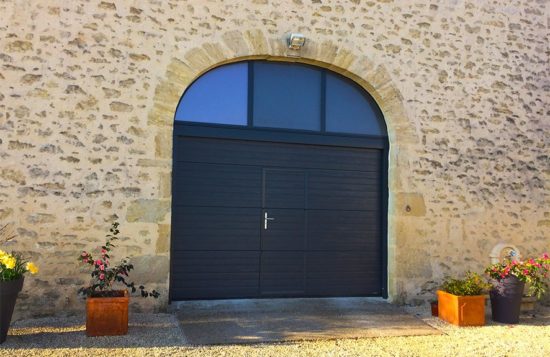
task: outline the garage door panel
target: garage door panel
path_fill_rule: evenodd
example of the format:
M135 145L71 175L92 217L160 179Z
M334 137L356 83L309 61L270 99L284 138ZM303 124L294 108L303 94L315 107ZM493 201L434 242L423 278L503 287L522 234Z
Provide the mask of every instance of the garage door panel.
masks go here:
M371 163L380 161L380 150L368 149L332 147L295 144L248 142L233 140L198 138L177 138L174 148L174 157L176 161L247 165L267 167L304 168L311 169L320 168L325 169L370 171L379 172L379 167Z
M195 274L211 273L215 274L219 273L223 273L228 270L222 266L220 270L220 265L210 265L202 264L202 260L194 266L190 267L185 264L176 262L173 264L173 268L177 269L178 273L178 280L179 278L179 274L190 274L187 272L191 272L191 274ZM249 262L244 262L234 261L230 269L231 272L240 273L249 273L258 270L257 266L252 269ZM176 252L175 254L182 253L180 252Z
M325 280L327 279L319 281L307 281L306 290L306 294L310 296L330 297L353 296L377 296L381 295L381 288L373 288L373 283L369 284L369 282L364 280L365 279L351 281L338 279L332 280Z
M259 263L260 251L187 251L175 250L172 259L174 265L181 269L181 273L194 272L202 272L196 267L204 268L213 273L218 272L222 273L236 271L241 272L246 271L256 273L259 271Z
M312 170L308 170L310 176L316 178L318 183L332 185L336 179L341 179L340 183L352 184L353 185L373 186L379 183L380 176L380 172L374 172L355 170L323 170L316 169Z
M210 164L204 164L185 162L180 162L175 169L173 189L173 198L176 202L188 205L207 206L246 207L260 207L262 195L261 185L262 179L262 172L261 168L245 166Z
M225 291L226 297L251 296L257 295L259 284L259 252L241 251L207 251L191 252L174 251L172 256L173 264L173 270L177 270L178 274L172 277L172 299L203 298L223 297Z
M304 284L304 252L262 252L261 258L260 289L262 295L303 295L305 287Z
M380 188L379 181L369 180L369 174L360 172L322 171L317 170L308 172L307 208L312 209L353 210L361 210L378 211L380 208Z
M226 286L222 287L212 286L211 287L195 289L188 289L172 288L172 293L171 298L176 301L179 300L208 299L254 298L258 297L258 291L257 287Z
M306 252L306 269L308 277L315 277L319 278L334 273L363 273L366 275L379 270L380 263L379 258L379 252L366 251L352 252L334 252L315 251L311 252Z
M260 220L261 208L234 208L212 207L193 207L183 206L174 210L173 225L174 234L173 245L173 250L260 250Z
M264 200L263 205L267 208L305 208L305 187L306 183L305 178L305 174L303 171L266 169L264 172Z
M290 209L268 209L263 212L268 213L268 217L274 219L267 222L269 228L265 230L265 224L261 230L261 248L264 250L304 250L306 241L305 220L305 214L304 210Z
M321 288L328 286L340 286L338 287L355 286L359 290L371 293L375 291L379 290L380 281L379 276L372 274L367 276L363 273L339 273L333 272L322 277L310 276L306 276L306 290L310 290L315 289L322 290Z
M174 160L172 218L171 299L196 299L298 296L353 296L382 294L382 213L381 176L382 160L381 150L192 137L176 138L174 145ZM265 212L272 220L268 222L268 229L263 228Z
M307 250L318 250L337 251L348 250L352 251L363 250L375 250L379 249L380 225L379 214L367 211L347 211L325 210L311 210L307 212Z
M220 287L236 286L245 287L257 287L258 283L258 275L253 273L215 273L195 275L196 274L190 274L187 276L183 275L182 277L185 277L185 288L195 289L206 288L215 286Z
M376 255L372 254L373 259L369 259L367 252L310 252L306 254L306 294L318 296L372 295L379 295L381 291L380 271L380 263Z

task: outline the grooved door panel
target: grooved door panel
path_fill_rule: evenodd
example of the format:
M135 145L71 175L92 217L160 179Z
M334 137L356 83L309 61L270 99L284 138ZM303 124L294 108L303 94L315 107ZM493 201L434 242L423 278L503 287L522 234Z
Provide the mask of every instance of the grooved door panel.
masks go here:
M304 250L306 245L306 212L302 209L270 209L266 208L264 211L264 221L266 212L269 218L274 219L268 221L266 230L265 221L261 231L261 248L263 251L276 250Z
M308 225L307 236L307 250L314 251L320 250L327 251L348 251L369 250L378 251L380 247L378 238L380 235L380 217L368 211L349 211L327 210L309 210L307 213L307 221L312 223Z
M383 208L381 190L382 150L373 149L175 136L172 191L171 300L303 296L379 296L383 295L382 246Z
M380 209L380 182L379 173L335 170L327 171L313 170L308 175L308 191L307 204L308 208L313 209L348 210L363 210L376 211Z
M364 251L348 252L328 252L324 251L318 252L308 252L305 257L306 261L306 294L316 296L376 295L380 293L380 255L378 252Z
M173 181L177 183L173 188L173 198L176 205L183 204L189 206L213 206L236 207L259 207L261 203L261 195L262 169L249 166L183 162L175 162Z
M259 261L260 257L258 251L173 251L172 258L172 271L177 274L177 279L172 279L171 290L173 298L182 299L213 298L257 297L259 282Z
M199 138L195 137L176 137L174 141L174 162L189 162L212 163L235 165L247 165L271 168L323 169L338 170L365 171L379 173L380 165L380 150L376 149L349 148L311 145L278 143L220 139Z
M179 234L179 239L173 241L173 249L189 251L200 250L260 250L260 241L258 237L260 233L259 218L262 210L258 208L202 207L204 206L196 207L184 206L176 208L175 213L181 218L174 222L172 229Z
M303 251L264 251L261 255L261 265L260 294L263 296L303 296L305 291L305 268Z
M269 208L305 208L305 202L306 192L305 188L306 182L306 176L303 171L285 170L279 169L275 170L271 169L266 169L264 172L264 195L263 206Z

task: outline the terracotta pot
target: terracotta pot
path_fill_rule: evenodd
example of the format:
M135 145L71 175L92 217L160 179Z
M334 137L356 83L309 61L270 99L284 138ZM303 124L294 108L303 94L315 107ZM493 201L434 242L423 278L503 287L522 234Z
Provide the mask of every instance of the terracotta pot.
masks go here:
M481 326L485 325L485 295L473 296L457 296L440 290L437 291L438 301L438 308L439 318L458 326Z
M0 281L0 344L6 340L7 334L11 321L18 294L21 290L24 282L24 276L16 280L6 281Z
M438 317L438 302L436 301L430 303L431 307L431 312L432 316L437 317Z
M101 336L124 335L128 333L128 307L129 299L128 292L125 290L116 292L121 296L115 297L88 297L86 304L86 336Z

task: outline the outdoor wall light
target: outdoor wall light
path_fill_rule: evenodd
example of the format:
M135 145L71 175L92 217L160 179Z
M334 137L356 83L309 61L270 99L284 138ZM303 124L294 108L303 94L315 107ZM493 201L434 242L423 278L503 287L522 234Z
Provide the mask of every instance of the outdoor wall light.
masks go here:
M304 45L306 40L304 35L299 33L290 33L287 38L287 44L289 49L296 50L300 50Z

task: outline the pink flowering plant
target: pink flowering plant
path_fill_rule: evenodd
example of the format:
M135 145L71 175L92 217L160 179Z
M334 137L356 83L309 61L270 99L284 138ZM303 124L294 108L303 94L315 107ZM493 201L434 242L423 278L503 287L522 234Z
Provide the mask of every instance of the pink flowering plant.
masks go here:
M160 295L156 290L146 291L143 285L136 287L134 282L127 281L129 273L135 267L130 263L128 258L123 259L118 265L112 265L110 259L110 254L115 245L112 243L118 239L119 229L119 223L114 221L106 237L106 241L104 245L100 247L98 256L94 257L91 253L83 250L78 259L80 262L89 266L92 268L91 276L92 280L90 285L79 290L78 292L88 296L99 297L105 297L118 296L118 292L115 288L115 284L118 283L127 287L133 293L139 289L142 297L146 297L151 296L156 298Z
M548 288L547 278L548 278L550 270L550 258L548 253L544 253L540 258L533 258L523 261L515 259L513 255L503 262L490 265L484 272L493 279L500 281L509 276L516 276L519 280L529 284L529 295L535 295L539 300Z

